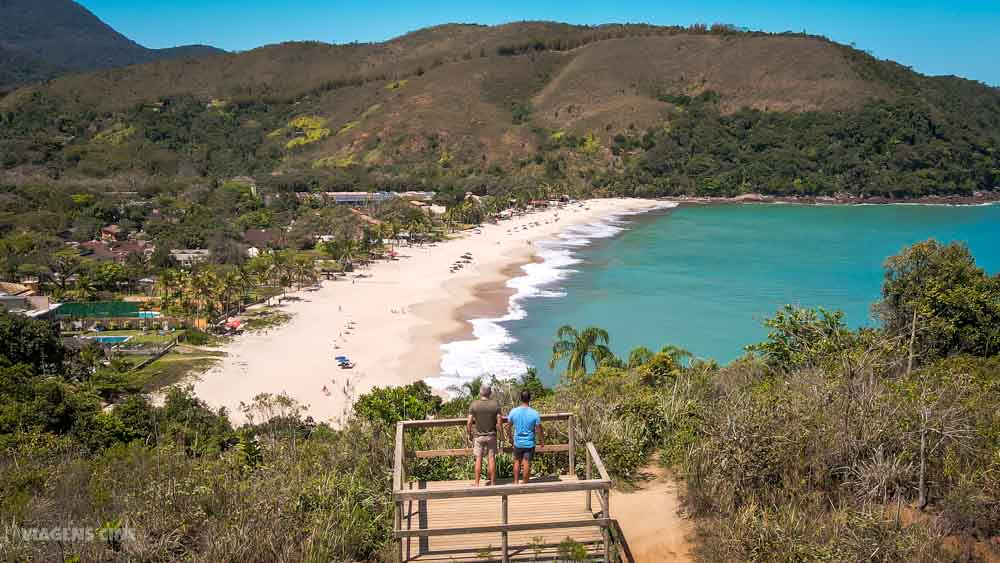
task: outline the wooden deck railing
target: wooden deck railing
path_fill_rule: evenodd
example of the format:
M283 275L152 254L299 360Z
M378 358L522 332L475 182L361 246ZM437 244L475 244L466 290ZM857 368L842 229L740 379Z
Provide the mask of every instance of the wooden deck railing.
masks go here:
M406 465L405 434L408 429L466 426L466 418L398 422L396 429L393 482L393 492L395 505L394 536L399 542L399 559L403 561L403 540L407 538L484 533L499 533L503 563L509 562L508 536L511 531L541 530L597 526L602 529L603 561L612 561L612 543L620 543L621 534L617 532L617 523L610 516L610 490L612 482L594 445L588 441L585 447L585 479L485 487L469 487L442 489L408 489L403 486L406 481ZM402 529L403 502L480 497L501 497L500 524L474 525L446 528ZM585 508L592 518L531 523L509 523L508 518L508 496L569 492L581 491L586 493ZM567 421L567 443L547 445L536 449L537 453L566 453L568 460L568 474L575 476L575 459L576 449L574 415L570 413L540 415L543 422ZM411 457L418 459L472 455L472 448L447 449L414 451ZM594 514L591 506L594 493L598 497L601 512ZM628 552L619 545L613 553L618 557ZM592 467L596 467L598 476L592 476ZM509 452L512 448L506 447L503 451Z

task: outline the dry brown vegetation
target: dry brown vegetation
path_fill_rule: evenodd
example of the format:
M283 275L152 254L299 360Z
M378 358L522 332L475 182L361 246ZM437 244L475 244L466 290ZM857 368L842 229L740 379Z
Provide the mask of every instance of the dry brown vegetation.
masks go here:
M890 92L861 78L836 44L814 37L678 33L676 28L644 27L640 30L618 30L621 26L586 27L544 23L520 23L500 26L445 25L418 31L385 43L336 45L302 42L268 46L241 53L186 60L171 60L62 78L38 89L103 112L120 111L133 105L179 95L193 95L204 100L254 98L294 99L328 89L346 88L343 98L369 98L372 92L365 83L375 81L380 88L395 80L422 75L427 78L408 83L406 95L399 92L386 112L406 115L421 108L417 95L427 95L439 128L450 129L463 121L446 92L456 88L476 102L496 105L505 112L510 101L533 101L554 124L571 125L582 119L636 106L637 119L666 104L652 98L660 90L678 93L720 92L726 108L749 107L798 110L844 108ZM583 46L564 50L544 49L517 56L498 56L503 46L526 44L538 40L556 45L578 42ZM326 99L322 109L331 114L342 113L341 95ZM11 107L35 88L29 88L9 97L2 105ZM592 125L615 125L607 116ZM476 117L481 121L494 121L488 113Z

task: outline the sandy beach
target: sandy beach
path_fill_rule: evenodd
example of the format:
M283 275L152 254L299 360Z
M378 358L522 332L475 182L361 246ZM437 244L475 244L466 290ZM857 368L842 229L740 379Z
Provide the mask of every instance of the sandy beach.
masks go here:
M282 308L294 317L286 324L266 332L238 336L222 350L228 355L194 382L196 394L213 407L226 407L237 424L245 420L238 406L260 393L286 394L300 403L315 420L336 423L344 418L358 396L377 386L403 385L440 374L442 344L471 337L470 318L503 312L511 291L503 285L518 274L519 267L533 260L535 242L557 236L560 231L571 226L592 223L612 216L654 209L662 203L651 200L603 199L571 204L561 208L533 212L458 235L454 239L431 245L398 247L398 260L378 262L358 272L367 276L323 283L322 290L290 293L299 300L286 301ZM357 366L350 370L339 369L333 357L347 355ZM449 268L466 253L472 254L472 261L453 274Z

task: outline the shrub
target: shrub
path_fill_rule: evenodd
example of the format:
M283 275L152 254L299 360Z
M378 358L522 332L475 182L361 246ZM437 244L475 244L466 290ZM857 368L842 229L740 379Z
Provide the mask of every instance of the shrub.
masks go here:
M211 336L207 333L201 330L194 328L190 328L185 330L179 339L182 342L196 346L201 346L208 345L211 340Z

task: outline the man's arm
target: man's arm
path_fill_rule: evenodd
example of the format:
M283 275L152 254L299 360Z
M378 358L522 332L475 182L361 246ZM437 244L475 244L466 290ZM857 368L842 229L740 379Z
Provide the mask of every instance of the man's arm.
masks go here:
M498 411L497 416L496 425L497 431L498 443L502 443L504 439L504 415Z
M470 413L467 417L467 426L466 424L467 435L470 442L473 440L473 433L472 429L473 425L473 415Z
M542 431L542 427L540 421L535 425L536 445L539 447L544 447L544 439Z

